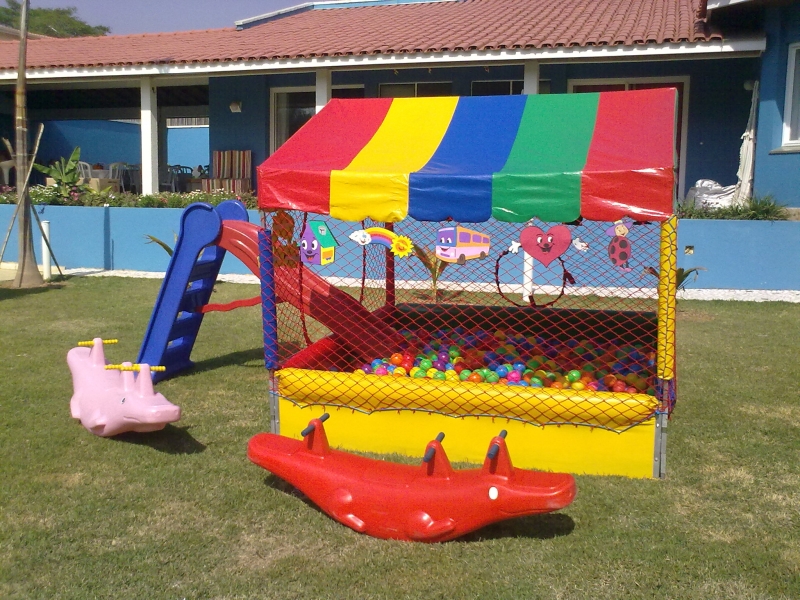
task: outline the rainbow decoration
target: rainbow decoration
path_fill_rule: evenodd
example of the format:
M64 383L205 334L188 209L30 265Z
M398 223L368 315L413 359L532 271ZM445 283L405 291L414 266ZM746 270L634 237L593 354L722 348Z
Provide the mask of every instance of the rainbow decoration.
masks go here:
M571 222L578 218L612 222L627 216L637 220L663 221L672 214L674 186L676 91L670 88L620 92L490 97L396 98L333 100L257 169L259 206L264 209L295 209L348 221L398 222L408 216L421 221L483 222L490 218L510 222L526 222L534 217L551 222Z
M366 229L358 230L352 233L349 238L360 245L374 244L379 245L388 249L397 256L402 257L408 256L413 250L413 244L409 237L399 235L387 229L379 227L371 227Z

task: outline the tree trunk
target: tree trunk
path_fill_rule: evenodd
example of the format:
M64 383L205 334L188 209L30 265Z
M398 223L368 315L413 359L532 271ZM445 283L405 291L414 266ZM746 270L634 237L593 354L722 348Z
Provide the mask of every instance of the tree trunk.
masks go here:
M12 287L27 288L43 285L44 281L37 265L33 243L33 236L31 216L31 205L27 182L28 162L27 143L28 139L26 101L26 60L27 38L27 19L29 7L29 0L24 0L21 9L18 76L16 87L16 112L15 116L16 136L16 174L17 202L21 205L18 226L18 267Z

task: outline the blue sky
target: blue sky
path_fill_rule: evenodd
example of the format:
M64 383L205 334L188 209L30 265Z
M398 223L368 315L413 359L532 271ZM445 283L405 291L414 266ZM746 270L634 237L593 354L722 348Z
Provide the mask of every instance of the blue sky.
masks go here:
M127 34L232 27L235 21L255 16L302 3L307 0L106 0L31 0L31 8L61 8L69 6L77 7L77 16L91 25L104 25L110 27L112 34Z

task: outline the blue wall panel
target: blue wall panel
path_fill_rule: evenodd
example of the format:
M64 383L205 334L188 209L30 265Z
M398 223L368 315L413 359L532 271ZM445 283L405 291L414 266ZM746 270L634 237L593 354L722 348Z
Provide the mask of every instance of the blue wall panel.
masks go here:
M701 266L707 269L690 287L705 289L779 289L800 290L800 222L681 220L679 227L678 266L686 268ZM146 243L145 234L152 234L173 246L182 211L178 209L146 209L39 206L40 218L51 221L52 246L60 263L67 268L127 269L164 272L170 258L158 245ZM339 244L336 263L315 270L322 275L360 278L361 248L347 238L359 225L352 223L331 222L331 229ZM398 259L398 278L426 279L425 272L415 259ZM560 279L561 271L552 264L549 270L537 265L536 284L556 284ZM522 258L508 256L503 266L504 282L512 282L513 275L522 273ZM222 273L250 273L241 262L230 255L223 264ZM15 262L17 258L16 232L15 228L3 261ZM13 213L14 205L0 205L0 223L8 224ZM458 268L445 270L444 280L459 281ZM433 244L433 227L428 240L415 229L415 238L421 243ZM494 259L486 261L487 283L492 281ZM37 256L41 262L39 233L35 229L35 245ZM522 226L509 224L509 240ZM259 222L257 211L249 211L251 222ZM580 256L570 250L569 261L581 260ZM632 263L637 274L647 264ZM694 254L684 254L685 246L694 246ZM502 247L496 245L490 256L495 257ZM381 253L381 248L374 246L368 251ZM620 285L616 275L609 285ZM637 238L632 238L633 245L637 248ZM598 268L609 268L604 262Z
M789 44L800 42L800 1L788 6L767 8L765 23L767 32L767 49L763 56L760 78L760 97L757 134L754 185L755 193L759 195L772 194L777 201L795 207L800 207L800 152L788 153L771 153L781 147Z
M39 151L37 162L46 164L61 157L68 157L76 146L81 147L81 160L92 164L99 163L107 165L114 162L141 163L141 135L139 125L112 121L74 120L76 121L46 121Z
M709 289L735 289L800 290L800 222L681 220L678 230L678 266L685 268L703 266L707 271L701 273L698 279L686 287ZM686 246L694 246L694 253L689 255L684 254Z
M188 166L194 168L200 165L209 165L209 127L180 127L178 128L168 128L167 133L168 155L168 164Z

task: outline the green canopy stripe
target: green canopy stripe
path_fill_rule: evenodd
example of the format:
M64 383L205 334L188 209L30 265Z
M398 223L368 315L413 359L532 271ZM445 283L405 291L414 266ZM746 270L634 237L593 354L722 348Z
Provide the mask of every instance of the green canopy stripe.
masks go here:
M563 95L532 95L528 97L513 147L502 170L494 174L492 182L492 216L501 221L524 222L534 217L551 222L570 222L580 216L581 173L585 165L593 134L599 99L598 93Z

